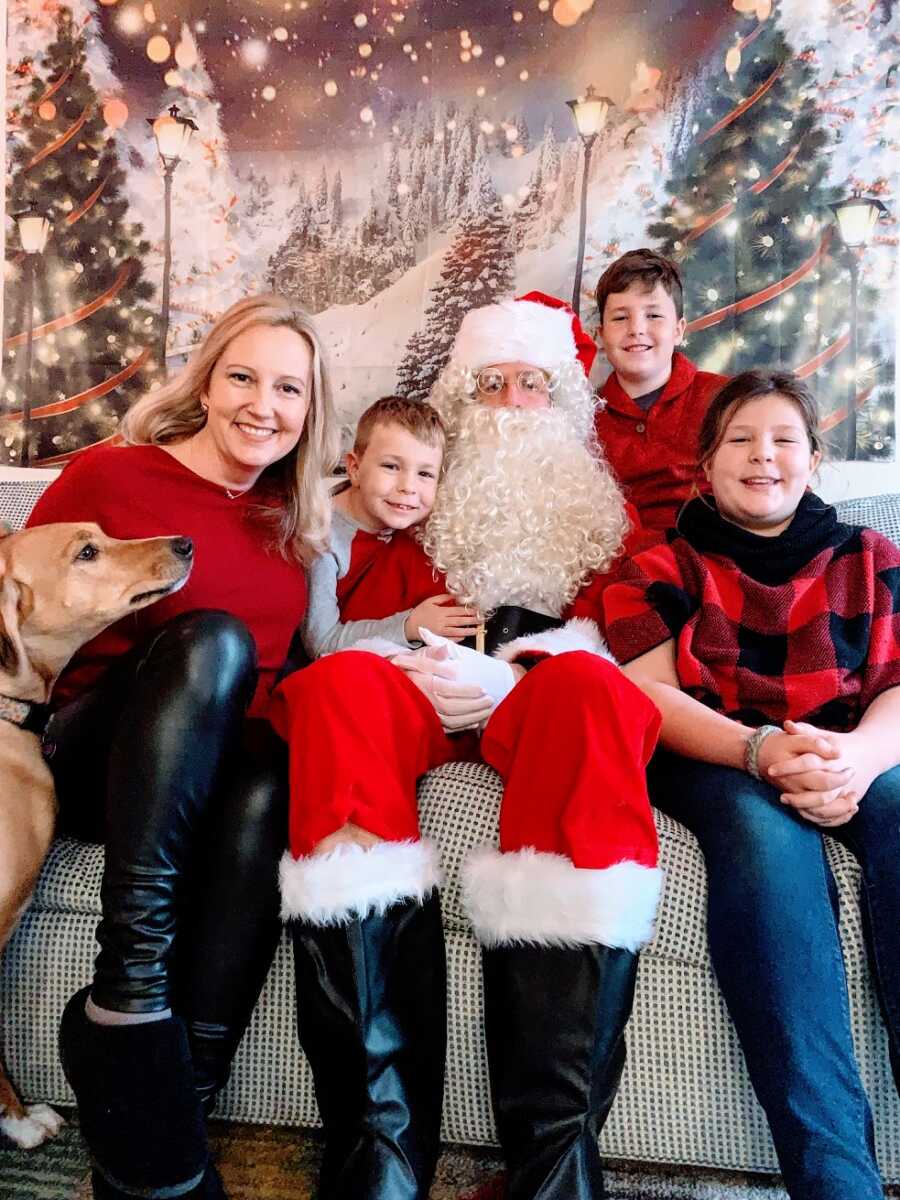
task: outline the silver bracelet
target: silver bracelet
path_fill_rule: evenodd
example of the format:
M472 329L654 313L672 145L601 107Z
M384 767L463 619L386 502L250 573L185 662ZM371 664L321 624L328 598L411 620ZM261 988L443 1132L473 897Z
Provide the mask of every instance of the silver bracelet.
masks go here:
M764 724L753 731L745 744L744 751L744 768L754 779L762 780L758 766L758 758L762 744L771 734L784 732L778 725Z

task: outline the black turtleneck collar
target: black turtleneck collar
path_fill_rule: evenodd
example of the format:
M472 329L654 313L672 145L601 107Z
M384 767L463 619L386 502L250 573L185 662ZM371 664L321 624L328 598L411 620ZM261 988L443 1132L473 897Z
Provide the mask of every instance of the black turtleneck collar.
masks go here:
M711 496L695 498L683 507L677 521L677 531L696 551L730 557L741 571L760 583L776 587L790 579L825 549L839 544L852 532L850 528L839 523L835 509L809 491L802 498L789 526L776 536L759 535L741 528L720 515Z

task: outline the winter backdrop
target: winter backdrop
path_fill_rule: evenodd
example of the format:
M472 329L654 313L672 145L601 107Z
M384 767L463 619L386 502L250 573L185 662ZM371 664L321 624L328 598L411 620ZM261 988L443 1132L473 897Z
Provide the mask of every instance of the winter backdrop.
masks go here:
M98 0L9 0L4 375L0 404L0 460L21 462L28 274L11 215L35 202L54 222L45 253L33 261L33 459L58 464L91 444L116 438L119 418L136 395L161 377L158 347L163 261L163 179L148 118L174 104L199 127L173 177L171 303L165 367L175 369L217 313L245 293L276 287L314 311L329 350L339 412L348 429L368 402L392 390L425 396L467 308L534 288L572 298L584 155L566 102L592 84L616 103L590 158L581 314L590 329L597 324L591 291L606 264L629 247L655 245L681 262L686 279L687 353L707 369L724 372L780 361L808 377L819 396L837 458L848 454L846 417L852 403L858 410L857 460L895 462L898 219L897 180L900 145L900 6L890 0L447 0ZM849 263L827 206L855 189L880 198L889 210L860 259L859 353L851 362Z

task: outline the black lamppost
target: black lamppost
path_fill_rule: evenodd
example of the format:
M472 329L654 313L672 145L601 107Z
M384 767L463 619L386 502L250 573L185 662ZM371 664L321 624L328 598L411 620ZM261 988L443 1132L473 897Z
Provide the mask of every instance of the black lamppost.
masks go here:
M584 158L580 208L579 244L577 253L572 305L576 314L580 316L580 295L585 245L587 191L590 158L595 139L604 127L609 110L613 106L613 101L597 93L593 85L589 85L583 97L566 102L572 112L578 132L582 139L584 150Z
M875 226L887 209L881 201L854 191L850 196L829 206L834 213L842 241L846 249L851 281L851 321L850 325L851 373L848 401L847 436L846 460L851 461L856 459L857 443L857 409L858 323L858 288L859 262L863 251L870 239Z
M168 331L171 260L171 203L172 177L177 166L184 154L193 133L198 127L191 118L181 115L177 105L172 104L167 113L154 118L146 118L153 131L164 173L164 253L159 356L160 365L165 369L167 335Z
M31 462L32 422L31 416L33 380L32 376L34 285L37 256L44 252L52 224L46 215L32 207L15 215L20 240L25 256L26 355L25 362L25 383L22 413L23 434L20 464L27 467Z

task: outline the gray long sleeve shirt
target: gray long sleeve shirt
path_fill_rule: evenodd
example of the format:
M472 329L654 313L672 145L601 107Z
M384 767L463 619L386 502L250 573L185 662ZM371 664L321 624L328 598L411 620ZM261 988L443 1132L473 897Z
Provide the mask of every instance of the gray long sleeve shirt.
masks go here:
M337 582L346 576L351 566L353 540L363 527L345 514L333 509L329 549L315 559L309 571L309 598L302 634L303 645L310 658L314 659L335 651L349 648L362 639L380 637L408 648L419 647L420 641L409 642L403 629L406 618L412 610L408 609L385 618L342 622L337 597ZM389 543L391 534L388 530L384 540Z

